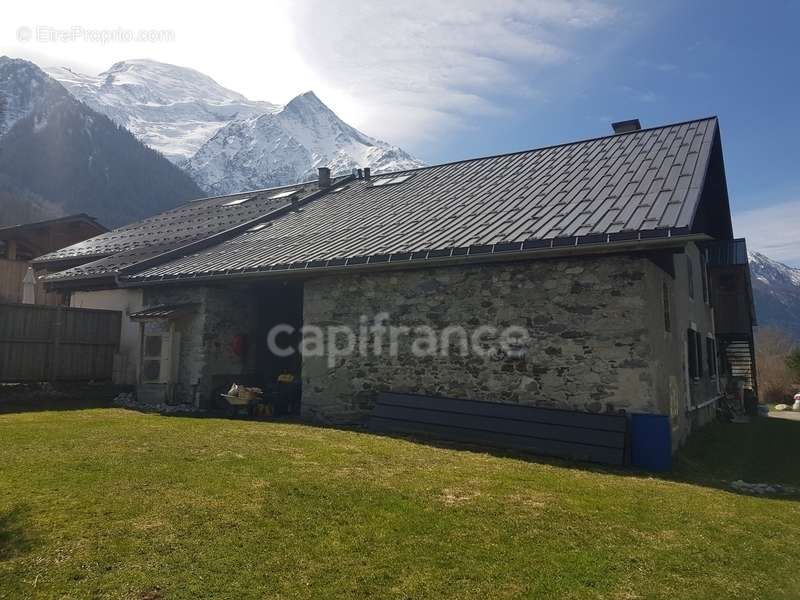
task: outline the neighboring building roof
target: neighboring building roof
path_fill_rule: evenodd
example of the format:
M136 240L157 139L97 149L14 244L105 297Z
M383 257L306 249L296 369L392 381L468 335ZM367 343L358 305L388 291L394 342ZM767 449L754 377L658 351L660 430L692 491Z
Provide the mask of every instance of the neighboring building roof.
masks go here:
M153 306L128 315L131 320L166 320L179 318L194 311L198 305L197 303L178 303L180 304L163 305Z
M213 246L172 254L174 261L146 261L138 268L128 269L126 276L131 282L262 271L317 268L502 252L520 252L543 247L614 243L618 241L691 234L714 148L720 148L716 117L704 119L523 152L457 162L353 181L307 204L302 210L284 213L259 230L242 233Z
M48 276L48 281L83 279L113 276L119 269L174 248L180 247L248 222L290 202L294 199L301 199L318 190L317 182L306 182L290 186L254 191L193 201L161 214L114 230L37 258L35 262L38 266L47 268L57 265L77 265L70 268Z
M47 282L55 282L69 280L85 280L112 277L120 270L161 254L177 247L179 242L171 241L164 243L158 243L150 245L140 246L96 259L89 262L80 264L62 271L57 271L46 276ZM184 240L188 243L195 240Z
M85 223L94 227L101 231L107 231L107 229L103 226L94 218L85 213L80 213L57 218L20 224L0 226L0 239L12 239L19 234L23 234L44 228L78 222Z
M58 248L69 245L107 231L105 227L100 224L92 217L83 213L51 219L14 225L0 226L0 244L13 241L17 244L17 255L24 255L29 259L52 251Z

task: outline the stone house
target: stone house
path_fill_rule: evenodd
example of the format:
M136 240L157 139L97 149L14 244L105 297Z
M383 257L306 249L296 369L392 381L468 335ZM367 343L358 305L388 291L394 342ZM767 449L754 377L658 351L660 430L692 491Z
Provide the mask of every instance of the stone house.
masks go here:
M375 176L365 171L335 179L323 168L318 182L199 201L65 251L93 253L101 244L121 250L52 277L51 286L83 294L105 289L140 295L141 309L130 314L140 331L139 380L141 396L208 408L232 381L265 385L287 371L301 381L300 408L303 417L324 422L363 421L381 392L389 391L607 413L650 413L670 416L674 448L714 415L718 399L734 381L728 344L745 344L752 355L753 314L747 267L732 260L745 244L733 237L718 120L710 118L647 129L625 122L613 136ZM736 372L736 378L754 387L753 360ZM329 337L308 345L311 328ZM218 223L231 215L224 225L197 231L207 220ZM736 322L719 323L720 315L738 314ZM167 240L161 248L152 240L154 231Z

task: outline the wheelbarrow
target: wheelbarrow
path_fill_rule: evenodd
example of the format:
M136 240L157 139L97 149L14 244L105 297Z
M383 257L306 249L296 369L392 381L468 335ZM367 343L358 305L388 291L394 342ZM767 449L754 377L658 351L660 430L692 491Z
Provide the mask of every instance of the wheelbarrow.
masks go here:
M225 394L220 394L221 397L225 399L229 406L229 415L232 417L236 416L242 408L246 409L248 416L252 411L252 407L260 401L259 397L250 395L244 396L237 396Z

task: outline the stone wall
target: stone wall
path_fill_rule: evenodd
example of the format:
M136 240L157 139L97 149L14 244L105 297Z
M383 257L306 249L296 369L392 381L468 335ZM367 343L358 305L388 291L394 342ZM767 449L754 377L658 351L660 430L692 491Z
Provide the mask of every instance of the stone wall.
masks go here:
M674 278L652 263L646 264L645 293L647 305L652 307L648 314L647 327L652 332L654 389L657 397L666 399L667 409L664 413L671 416L674 449L679 447L692 431L701 427L715 417L715 404L707 404L719 395L717 380L709 377L706 366L704 341L704 377L695 383L688 380L687 354L687 330L692 327L701 333L703 340L715 334L712 307L703 297L702 266L699 249L693 242L685 246L685 252L673 255ZM663 288L664 283L668 288L670 303L670 330L666 330L664 319ZM693 298L690 294L688 261L692 261Z
M163 287L144 287L143 306L148 307L167 304L194 303L198 306L192 313L176 321L175 325L176 331L179 335L178 341L179 347L178 351L177 380L173 402L180 404L195 405L201 376L205 362L204 330L205 326L205 302L208 289L201 287L175 286ZM168 329L170 323L161 321L145 323L145 334Z
M254 354L251 350L239 355L233 350L233 338L238 335L247 335L251 345L250 334L256 318L257 303L248 289L242 286L206 287L145 287L145 306L191 302L197 305L192 314L176 321L176 330L180 335L175 402L208 408L213 400L214 387L221 376L234 376L254 371ZM152 329L168 327L167 323L149 323L145 326Z
M410 351L410 340L402 340L396 357L358 353L339 357L331 367L326 356L303 356L303 415L314 419L334 422L363 420L382 390L602 412L635 411L667 413L668 405L660 405L653 387L652 350L648 328L645 280L649 262L640 258L616 257L560 259L323 277L305 282L304 325L346 326L358 331L362 314L371 321L377 313L387 312L392 325L415 327L427 324L437 330L457 324L471 330L483 325L524 327L530 337L523 356L513 357L500 353L484 358L451 351L449 356L415 357Z
M232 378L224 387L228 387L234 378L238 383L250 384L248 380L235 376L250 375L255 371L255 336L259 310L268 310L268 307L259 307L257 297L249 286L229 286L207 288L204 309L203 345L205 354L198 387L198 401L206 407L210 405L217 390L223 379ZM241 353L234 352L233 340L238 336L244 336L245 343Z
M302 359L303 416L325 422L357 422L364 419L382 390L598 412L643 412L671 415L675 448L695 429L714 416L714 406L696 407L715 397L716 381L687 382L685 349L686 329L692 325L704 335L713 333L713 311L702 299L701 268L695 265L695 299L688 298L687 257L699 262L698 249L691 243L684 254L674 255L675 277L646 258L618 255L543 260L325 276L305 281L302 318L304 326L347 327L356 333L354 353L329 361L329 355L307 353ZM200 407L208 407L221 376L259 376L254 346L263 334L263 318L279 318L267 300L248 286L231 284L206 287L145 287L144 306L192 301L199 305L194 314L175 323L181 337L177 400ZM384 335L380 354L358 351L364 341L371 351L377 336L362 329L381 313L388 313L388 325L413 328L427 325L438 333L450 326L460 326L471 332L483 325L524 328L529 338L520 356L497 351L486 356L461 355L458 336L450 339L448 355L415 356L411 351L412 336L400 337L394 357L390 351L391 341ZM249 335L250 351L241 356L233 352L231 341L239 334ZM671 330L664 329L663 284L667 284L671 305ZM485 347L496 347L498 339L484 338Z

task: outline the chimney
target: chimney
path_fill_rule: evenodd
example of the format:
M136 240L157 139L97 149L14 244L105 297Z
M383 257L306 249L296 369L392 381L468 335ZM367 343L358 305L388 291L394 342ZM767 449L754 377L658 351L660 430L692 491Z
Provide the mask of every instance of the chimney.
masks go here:
M318 184L321 189L328 189L331 185L331 173L329 167L320 167L318 170Z
M365 180L369 180L371 175L371 170L369 167L365 167L363 172L364 174L364 178Z
M357 171L357 178L359 179L363 179L363 172L361 168L358 168Z
M639 119L633 119L622 121L612 123L612 128L615 134L619 134L632 132L641 130L641 125Z

